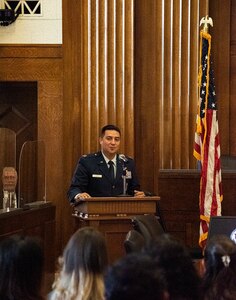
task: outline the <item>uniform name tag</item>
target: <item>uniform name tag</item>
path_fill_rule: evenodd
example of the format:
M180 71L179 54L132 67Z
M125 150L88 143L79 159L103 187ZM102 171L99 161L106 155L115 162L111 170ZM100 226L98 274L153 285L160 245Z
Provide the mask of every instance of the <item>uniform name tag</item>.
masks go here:
M92 174L92 177L95 178L102 178L102 175L100 174Z
M128 171L127 169L126 173L126 177L127 179L131 179L132 177L131 171Z

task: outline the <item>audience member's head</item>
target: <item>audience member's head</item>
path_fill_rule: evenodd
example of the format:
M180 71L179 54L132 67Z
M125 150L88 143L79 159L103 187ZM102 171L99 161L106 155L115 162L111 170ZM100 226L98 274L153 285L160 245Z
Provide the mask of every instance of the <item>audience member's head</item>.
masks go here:
M63 256L60 260L61 262L61 269L59 275L54 284L54 289L51 295L51 299L64 299L62 300L73 299L88 300L92 299L95 300L100 300L104 299L104 275L107 264L107 251L104 236L94 228L90 227L84 227L75 232L64 249Z
M37 240L29 237L12 236L0 242L0 299L29 300L35 300L42 299L41 292L43 273L43 252L41 247Z
M165 284L164 279L162 275L154 265L152 260L149 256L139 253L133 253L135 254L130 254L122 258L113 265L108 271L105 278L105 296L106 300L158 300L169 299L165 288Z
M145 253L149 254L153 260L157 264L157 268L163 271L167 285L167 290L171 299L187 299L185 300L199 299L200 283L200 279L198 275L197 271L193 263L190 255L188 251L184 245L179 241L173 237L167 234L164 234L150 242L148 246L144 249Z
M203 293L205 297L204 299L215 299L213 300L222 299L236 299L236 245L231 239L224 235L216 235L211 238L207 243L204 253L205 273L203 277Z

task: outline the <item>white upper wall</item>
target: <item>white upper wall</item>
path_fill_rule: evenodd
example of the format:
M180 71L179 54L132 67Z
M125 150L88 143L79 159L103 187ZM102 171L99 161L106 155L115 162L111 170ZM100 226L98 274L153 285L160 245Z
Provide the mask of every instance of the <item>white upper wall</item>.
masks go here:
M35 15L31 16L19 16L16 21L8 26L0 26L0 44L62 44L62 0L41 0L42 15L40 16Z

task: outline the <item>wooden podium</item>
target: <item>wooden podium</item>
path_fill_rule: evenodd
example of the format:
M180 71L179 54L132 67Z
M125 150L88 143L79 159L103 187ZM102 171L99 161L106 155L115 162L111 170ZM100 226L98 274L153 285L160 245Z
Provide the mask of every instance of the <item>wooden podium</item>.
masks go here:
M124 248L123 244L127 233L132 227L132 218L134 215L151 214L155 214L156 212L157 201L161 198L157 196L137 197L132 197L126 196L124 197L93 197L85 200L75 207L75 210L73 215L75 223L75 230L82 227L87 226L95 227L104 234L108 249L109 263L113 262L125 254Z

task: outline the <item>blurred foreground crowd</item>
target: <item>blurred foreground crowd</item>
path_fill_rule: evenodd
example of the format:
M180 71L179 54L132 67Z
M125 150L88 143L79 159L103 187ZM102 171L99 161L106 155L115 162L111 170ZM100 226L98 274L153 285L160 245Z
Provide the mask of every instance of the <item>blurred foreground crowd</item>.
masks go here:
M143 247L141 251L127 254L112 265L108 265L107 252L105 240L102 234L93 227L84 227L75 232L68 242L62 255L58 260L58 268L51 292L47 295L42 295L42 287L44 264L44 259L40 242L31 237L13 236L3 240L0 244L0 299L5 300L123 300L215 300L236 299L236 244L226 236L220 235L213 237L207 244L203 254L203 258L199 262L197 267L186 247L179 241L172 236L164 233L151 241Z

